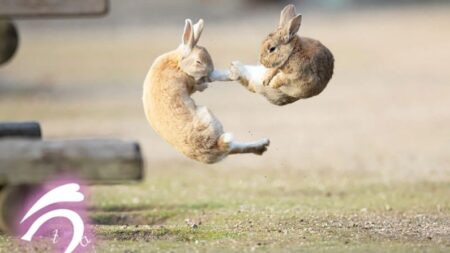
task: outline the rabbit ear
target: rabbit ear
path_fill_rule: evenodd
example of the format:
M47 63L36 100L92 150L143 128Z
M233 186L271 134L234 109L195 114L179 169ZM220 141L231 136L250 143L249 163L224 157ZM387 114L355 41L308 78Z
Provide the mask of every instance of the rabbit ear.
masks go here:
M184 55L188 55L191 52L195 45L194 34L192 23L193 22L189 19L186 19L185 24L185 26L182 39L182 46L184 51Z
M279 25L280 27L284 27L290 20L296 16L296 9L294 5L293 4L289 4L291 5L288 5L282 10L280 18Z
M302 15L299 14L290 20L289 21L285 26L284 29L284 34L283 39L285 43L287 43L294 37L295 37L300 28L302 19Z
M197 44L200 38L204 27L204 23L203 19L201 19L193 26L194 36L194 45L198 45Z

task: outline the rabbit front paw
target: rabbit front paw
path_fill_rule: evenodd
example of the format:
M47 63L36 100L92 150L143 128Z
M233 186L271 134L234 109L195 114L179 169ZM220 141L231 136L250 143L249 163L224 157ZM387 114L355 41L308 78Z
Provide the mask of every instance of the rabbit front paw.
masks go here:
M281 82L271 82L270 85L271 88L276 89L281 88L279 87L283 86L283 83Z
M202 84L197 84L194 86L194 90L197 91L202 92L206 89L208 88L208 84L206 83L200 83Z
M269 70L268 70L263 81L263 85L266 86L270 86L272 88L278 88L276 83L271 81L274 79L278 72L278 69L271 69Z

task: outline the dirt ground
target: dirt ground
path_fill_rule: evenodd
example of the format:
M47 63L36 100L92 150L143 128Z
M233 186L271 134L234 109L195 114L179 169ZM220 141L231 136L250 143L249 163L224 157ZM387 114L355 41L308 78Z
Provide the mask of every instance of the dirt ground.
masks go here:
M450 252L450 74L448 60L450 56L450 34L445 29L450 26L449 5L431 7L401 7L389 9L373 9L333 13L305 12L300 35L319 39L332 50L336 59L335 75L328 87L320 96L284 107L274 107L259 96L248 92L236 83L216 83L204 92L194 96L198 104L207 105L223 123L225 129L241 140L252 140L264 137L271 138L271 146L264 156L233 156L216 165L199 164L180 155L154 133L145 120L140 99L143 78L155 57L178 46L183 24L146 25L104 29L100 27L61 29L56 27L70 21L54 21L46 28L46 21L35 23L26 20L18 22L22 37L20 52L10 64L0 68L0 120L37 120L42 123L45 138L66 138L89 137L135 139L142 144L146 159L146 178L144 183L126 186L92 186L91 215L98 238L96 244L97 252L399 252ZM209 49L217 68L227 68L230 61L238 59L249 64L257 62L259 42L276 24L277 12L265 17L253 16L206 24L201 44ZM0 252L46 252L45 246L15 249L16 239L3 235L0 239Z

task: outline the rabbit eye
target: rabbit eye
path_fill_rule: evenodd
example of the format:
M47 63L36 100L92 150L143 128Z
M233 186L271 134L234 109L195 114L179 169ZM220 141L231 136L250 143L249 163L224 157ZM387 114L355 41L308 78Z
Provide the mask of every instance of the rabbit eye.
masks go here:
M270 53L273 53L276 49L276 47L271 47L269 50Z
M197 60L196 63L200 65L201 64L203 63L199 60Z

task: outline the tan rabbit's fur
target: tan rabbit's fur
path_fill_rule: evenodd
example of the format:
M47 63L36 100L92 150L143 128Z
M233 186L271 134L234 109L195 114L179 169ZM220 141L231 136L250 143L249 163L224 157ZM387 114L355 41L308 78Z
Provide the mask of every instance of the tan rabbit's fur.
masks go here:
M239 81L250 91L262 94L272 103L276 105L284 105L292 103L300 99L308 98L319 94L324 90L333 74L334 64L334 59L332 53L323 45L319 41L307 38L300 37L296 35L301 23L301 15L296 15L294 5L289 5L282 10L279 28L274 32L268 35L261 45L260 60L261 66L249 66L236 62L232 64L230 79L239 79Z
M197 106L195 102L190 95L198 90L202 91L206 86L205 82L213 72L214 68L210 55L205 48L196 46L203 28L203 21L201 20L194 27L189 19L186 23L182 45L177 49L161 56L156 59L147 75L144 85L143 100L145 113L151 125L158 134L176 149L188 157L204 163L216 163L230 154L248 153L263 154L270 142L266 139L251 143L237 143L232 140L232 135L224 132L221 124L215 116L204 106Z

